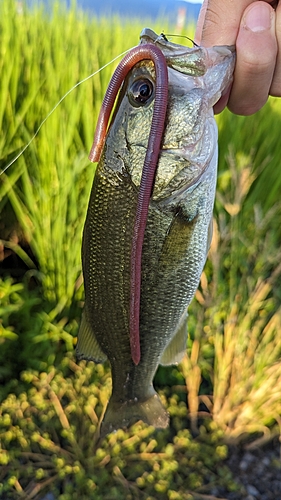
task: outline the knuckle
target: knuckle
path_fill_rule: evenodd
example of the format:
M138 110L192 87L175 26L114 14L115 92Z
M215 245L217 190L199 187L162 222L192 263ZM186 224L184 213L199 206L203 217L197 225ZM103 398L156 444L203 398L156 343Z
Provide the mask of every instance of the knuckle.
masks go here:
M267 101L267 96L266 99L260 100L262 101L257 102L256 99L252 100L249 102L241 102L234 101L234 102L230 99L228 103L228 107L231 112L235 114L245 116L249 116L255 113L261 109Z
M276 58L276 51L271 48L269 50L265 47L261 47L260 50L256 48L246 47L242 52L238 46L237 51L237 60L242 64L249 70L257 72L258 71L263 71L269 68L274 67Z

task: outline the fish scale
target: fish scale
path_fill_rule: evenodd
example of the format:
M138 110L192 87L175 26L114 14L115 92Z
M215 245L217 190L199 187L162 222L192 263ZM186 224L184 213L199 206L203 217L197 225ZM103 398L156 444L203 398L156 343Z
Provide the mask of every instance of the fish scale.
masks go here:
M206 259L212 232L212 214L215 194L217 165L217 132L211 106L231 80L234 63L234 49L223 47L206 49L198 48L190 49L170 42L146 28L141 37L141 43L152 41L164 52L169 69L168 108L153 192L150 201L142 249L139 329L141 354L139 364L133 362L130 344L130 306L131 292L130 282L132 237L138 200L138 193L147 146L154 102L154 94L141 104L134 99L136 84L144 82L144 90L155 86L155 71L151 61L143 61L135 65L126 77L118 99L94 180L84 229L82 255L85 290L85 305L78 337L77 357L102 362L109 359L112 372L112 394L101 427L101 437L119 428L128 427L138 419L162 429L168 425L169 417L153 387L153 379L159 364L177 364L185 353L187 336L187 308L195 293Z
M86 310L90 320L96 322L98 327L108 329L108 318L114 324L114 328L120 324L120 330L128 331L128 319L122 310L124 305L129 298L129 271L130 249L129 244L131 233L128 226L133 226L134 217L132 206L136 206L137 194L129 182L124 190L125 179L122 183L110 170L106 171L98 167L95 178L94 186L89 204L90 208L86 224L85 236L83 244L83 264L89 266L90 271L85 277L85 287L89 289L89 302L94 303L98 313L93 309ZM104 251L105 247L108 258L104 259ZM126 221L126 229L124 232L124 221ZM104 305L106 300L107 306L106 311Z

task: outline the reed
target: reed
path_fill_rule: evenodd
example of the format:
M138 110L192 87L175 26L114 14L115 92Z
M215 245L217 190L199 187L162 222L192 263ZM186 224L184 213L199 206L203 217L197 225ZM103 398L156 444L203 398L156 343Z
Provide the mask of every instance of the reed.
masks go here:
M103 95L114 67L113 64L72 91L50 116L28 149L0 178L0 195L1 223L4 228L1 238L7 240L13 228L13 220L17 220L16 229L19 239L23 238L30 246L41 274L44 296L58 312L71 303L78 278L81 273L80 251L82 230L95 166L88 161L87 157L93 138L94 128ZM116 56L137 43L141 25L135 22L122 24L120 20L115 19L110 27L107 20L88 19L86 15L73 9L67 10L56 3L51 16L38 7L32 13L27 10L19 13L15 3L12 9L10 1L3 1L0 7L1 41L0 124L2 132L0 139L0 164L2 168L27 144L47 115L65 94L77 83L98 70Z

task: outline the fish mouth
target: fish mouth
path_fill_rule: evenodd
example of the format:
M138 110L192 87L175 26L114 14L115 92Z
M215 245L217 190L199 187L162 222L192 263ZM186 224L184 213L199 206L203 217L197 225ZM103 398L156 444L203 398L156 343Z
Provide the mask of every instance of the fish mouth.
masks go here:
M228 60L230 56L235 54L235 45L230 45L216 46L207 49L198 45L193 42L193 47L187 47L183 45L172 43L162 32L159 36L149 28L144 28L140 35L140 44L145 43L152 43L159 47L166 59L167 66L181 73L186 75L199 77L205 75L208 70L224 60Z

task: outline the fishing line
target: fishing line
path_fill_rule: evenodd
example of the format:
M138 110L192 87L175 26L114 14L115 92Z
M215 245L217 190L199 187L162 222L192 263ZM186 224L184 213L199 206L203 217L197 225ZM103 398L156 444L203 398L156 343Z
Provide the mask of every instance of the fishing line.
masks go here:
M168 41L167 37L174 37L185 38L193 44L193 46L198 47L200 46L194 41L194 40L189 37L185 35L175 34L167 34L161 33L160 37L162 35L166 40L167 41Z
M69 90L67 92L58 102L41 123L30 140L18 154L5 166L3 170L0 171L0 175L6 172L9 167L15 163L18 159L27 149L31 144L38 134L40 130L45 123L48 119L63 101L71 92L83 83L93 77L119 58L121 57L132 49L127 49L127 50L118 55L113 59L107 63L102 67L90 75L86 77L77 83Z

